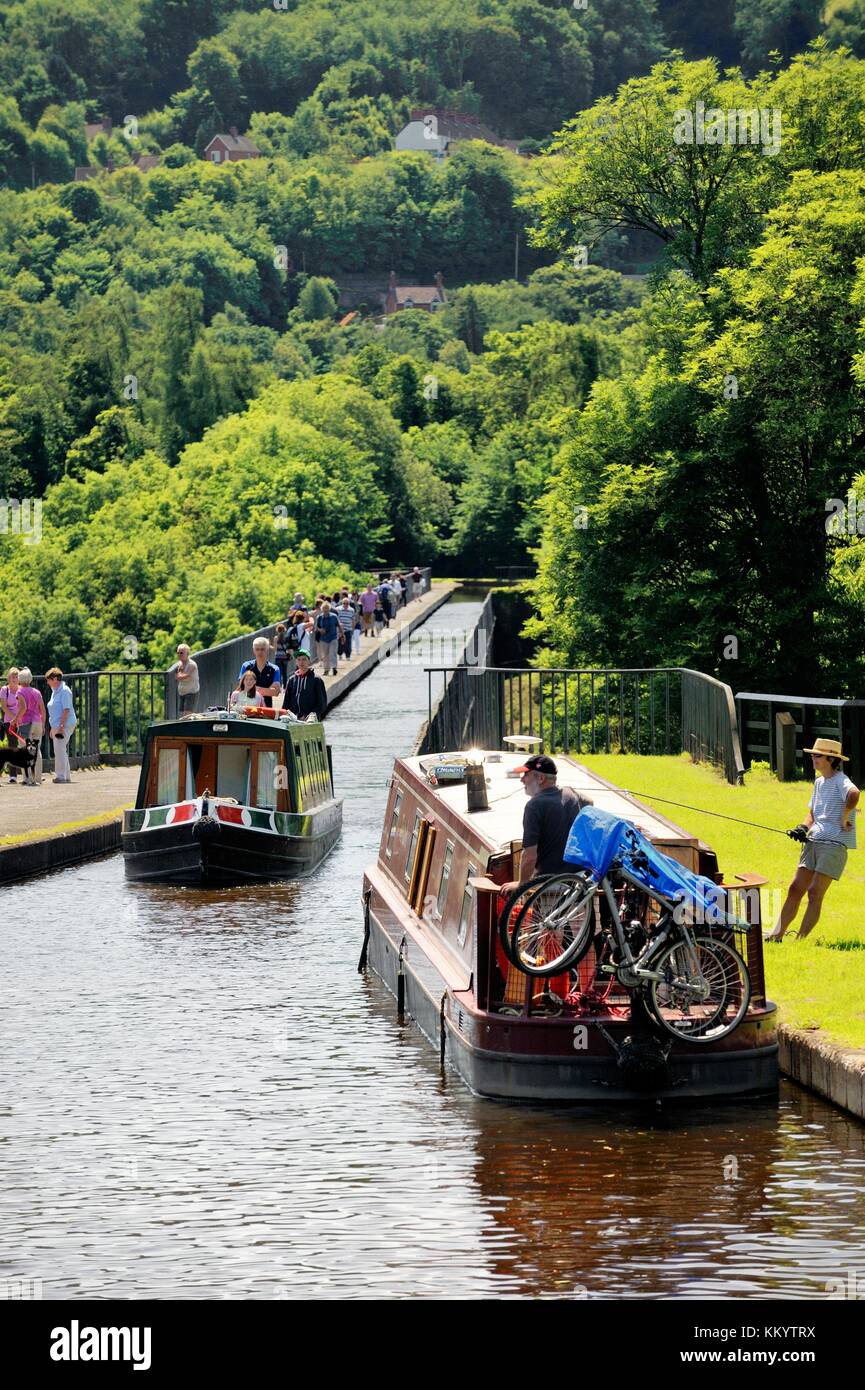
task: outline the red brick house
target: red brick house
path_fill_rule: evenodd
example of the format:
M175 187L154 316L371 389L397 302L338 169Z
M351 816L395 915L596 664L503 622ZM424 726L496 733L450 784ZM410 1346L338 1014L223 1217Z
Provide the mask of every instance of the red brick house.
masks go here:
M261 157L261 152L247 136L239 136L236 127L231 127L228 134L222 133L214 135L205 149L203 157L210 162L219 163Z
M436 272L435 283L431 286L398 286L395 272L391 270L388 288L384 297L384 312L389 315L401 310L414 309L435 312L447 303L447 294L443 284L442 272Z

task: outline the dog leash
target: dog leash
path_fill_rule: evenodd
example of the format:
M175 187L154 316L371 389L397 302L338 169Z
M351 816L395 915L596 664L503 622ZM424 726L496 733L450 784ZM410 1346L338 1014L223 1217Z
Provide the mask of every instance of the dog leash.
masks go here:
M776 828L723 814L709 811L703 808L699 808L675 801L659 797L654 794L643 793L634 791L627 791L626 794L675 806L713 817L720 818L752 828L757 828L768 832L786 836L787 832Z

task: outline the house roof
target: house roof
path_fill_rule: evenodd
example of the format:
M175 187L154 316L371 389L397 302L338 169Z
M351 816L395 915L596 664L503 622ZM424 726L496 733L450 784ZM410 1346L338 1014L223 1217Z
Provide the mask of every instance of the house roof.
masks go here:
M160 156L156 155L150 155L140 154L133 162L135 166L141 171L148 171L160 165Z
M428 303L434 300L444 298L438 286L432 286L404 286L392 287L398 302L405 302L408 298L417 303Z
M219 132L214 135L208 144L206 150L217 140L221 141L229 151L244 152L259 156L260 151L248 137Z
M431 116L435 117L437 125L435 133L447 140L482 140L491 144L516 150L518 146L516 142L503 139L477 117L471 114L440 108L425 107L412 109L410 115L411 121L422 121Z

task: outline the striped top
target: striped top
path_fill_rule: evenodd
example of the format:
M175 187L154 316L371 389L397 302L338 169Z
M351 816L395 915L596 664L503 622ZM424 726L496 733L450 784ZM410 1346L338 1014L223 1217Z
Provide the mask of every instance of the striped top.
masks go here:
M346 608L340 606L336 608L335 613L340 626L344 630L352 630L355 622L355 609L350 605Z

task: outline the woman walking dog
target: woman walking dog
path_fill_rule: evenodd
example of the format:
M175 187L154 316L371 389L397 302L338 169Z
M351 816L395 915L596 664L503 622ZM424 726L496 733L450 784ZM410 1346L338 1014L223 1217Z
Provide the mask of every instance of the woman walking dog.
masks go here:
M4 730L5 740L11 747L13 740L10 736L11 729L13 737L18 733L18 727L26 716L26 703L19 685L19 668L12 666L7 673L7 682L0 690L0 708ZM10 785L17 785L17 768L14 763L10 765Z
M808 903L798 934L800 940L807 937L819 920L824 897L832 882L842 877L849 848L855 848L854 809L859 801L860 791L842 770L842 763L850 760L843 754L840 740L817 738L813 748L803 750L811 755L817 776L805 820L788 834L803 845L799 863L775 928L764 939L768 942L780 943L797 914L803 897L807 894Z

